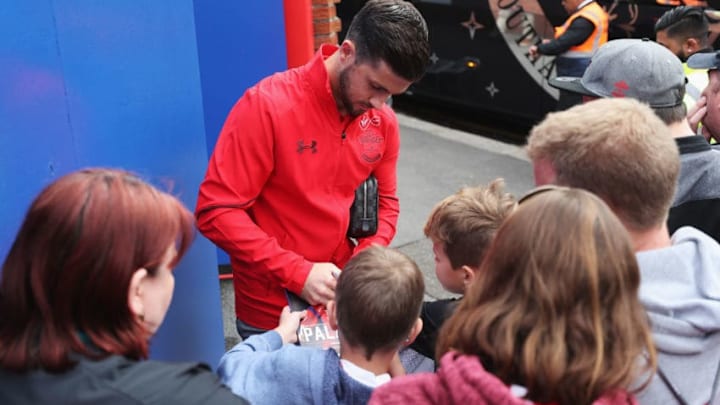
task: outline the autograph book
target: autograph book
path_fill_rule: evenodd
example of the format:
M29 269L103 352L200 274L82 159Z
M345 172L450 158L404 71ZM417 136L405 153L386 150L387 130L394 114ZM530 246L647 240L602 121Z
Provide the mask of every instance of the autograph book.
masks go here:
M292 292L286 291L289 306L292 311L298 311L307 310L307 316L301 323L297 331L298 337L298 342L299 346L314 347L325 349L333 348L338 354L340 344L337 330L330 329L326 308L321 305L313 306Z

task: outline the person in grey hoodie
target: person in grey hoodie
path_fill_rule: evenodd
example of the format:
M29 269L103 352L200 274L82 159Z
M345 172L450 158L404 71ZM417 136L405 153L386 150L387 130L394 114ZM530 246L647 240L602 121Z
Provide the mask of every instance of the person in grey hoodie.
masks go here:
M654 339L659 355L659 364L655 382L637 398L643 403L671 403L674 398L678 403L695 404L708 404L710 387L715 388L715 404L720 400L717 391L720 350L720 247L712 238L690 227L684 227L673 233L670 246L636 253L641 272L640 298L648 312L654 332Z
M399 363L398 350L412 342L423 327L419 317L424 295L424 278L416 264L408 257L398 251L376 245L362 251L350 260L338 278L335 297L327 306L329 326L338 331L340 343L340 356L333 350L314 347L298 347L287 343L297 341L296 332L304 312L290 312L289 307L284 308L277 328L259 335L253 335L230 350L222 357L218 371L222 381L237 395L241 395L255 405L266 404L363 404L367 402L374 387L390 380L392 374L397 376Z
M682 227L670 237L666 221L676 188L680 164L678 150L669 129L648 106L631 98L671 85L669 77L652 87L646 82L652 74L632 75L610 66L622 65L627 70L647 69L658 64L647 64L648 53L669 54L660 59L672 61L661 65L661 71L667 67L677 74L672 64L678 62L673 54L656 44L638 40L624 40L618 45L632 56L621 63L615 51L605 56L614 56L615 64L595 63L604 47L594 57L590 67L604 66L606 78L592 82L585 80L583 85L606 83L610 86L620 85L628 98L610 98L591 101L563 112L551 114L531 131L528 141L528 154L532 161L536 184L554 184L583 188L596 194L608 204L631 235L641 272L640 299L649 315L658 354L658 371L646 387L637 395L640 404L705 404L718 402L717 373L720 362L720 244L693 227ZM675 97L678 104L682 102L681 92L672 91L668 97ZM684 80L673 75L675 86Z

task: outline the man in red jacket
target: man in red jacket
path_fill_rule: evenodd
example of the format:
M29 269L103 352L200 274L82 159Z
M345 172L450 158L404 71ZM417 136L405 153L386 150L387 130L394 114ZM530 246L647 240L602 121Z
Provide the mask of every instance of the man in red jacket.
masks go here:
M398 0L370 0L355 16L340 47L324 45L306 65L267 77L245 92L227 118L209 163L205 179L200 187L196 216L199 230L230 255L233 272L238 333L244 338L277 326L281 310L287 303L285 289L293 292L312 304L324 304L334 297L335 274L354 253L374 243L387 246L394 236L399 209L396 187L396 165L399 147L399 129L395 114L385 103L390 95L402 93L423 74L429 57L427 24L411 3ZM375 235L357 240L357 246L347 235L349 212L355 190L371 173L377 178L379 199L378 228Z

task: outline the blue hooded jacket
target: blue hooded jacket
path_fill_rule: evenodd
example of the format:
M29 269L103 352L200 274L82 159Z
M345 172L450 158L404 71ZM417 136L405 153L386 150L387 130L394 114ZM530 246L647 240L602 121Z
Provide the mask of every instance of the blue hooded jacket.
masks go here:
M351 378L341 367L340 359L335 351L291 345L283 345L280 335L274 331L269 331L263 334L252 336L234 347L223 356L217 371L223 383L230 387L232 391L256 405L269 404L367 404L373 388Z

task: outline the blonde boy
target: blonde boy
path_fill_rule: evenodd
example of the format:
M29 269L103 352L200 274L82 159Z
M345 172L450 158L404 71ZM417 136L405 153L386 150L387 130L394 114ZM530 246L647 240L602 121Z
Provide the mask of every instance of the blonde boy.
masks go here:
M432 210L424 228L424 234L432 240L436 275L443 288L451 293L462 294L473 279L496 232L504 220L517 206L514 196L504 191L504 180L496 179L486 187L466 187L440 201ZM458 299L444 299L430 302L424 302L421 315L424 325L421 333L410 347L427 357L434 358L437 332L456 306Z

